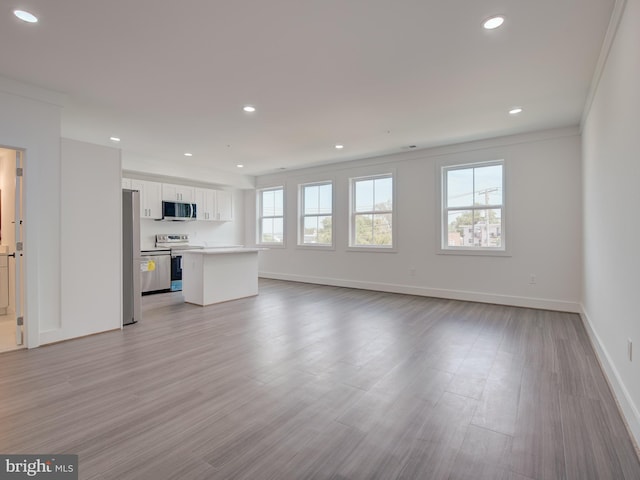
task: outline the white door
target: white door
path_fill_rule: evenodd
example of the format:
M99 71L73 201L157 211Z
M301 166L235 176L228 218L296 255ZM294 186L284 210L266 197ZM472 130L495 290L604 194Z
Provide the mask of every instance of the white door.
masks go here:
M23 275L23 254L24 256L23 241L23 206L22 197L24 164L23 166L23 151L16 151L16 169L15 192L15 263L15 303L16 325L16 345L23 345L25 337L24 325L23 304L24 299L23 294L23 285L22 281Z

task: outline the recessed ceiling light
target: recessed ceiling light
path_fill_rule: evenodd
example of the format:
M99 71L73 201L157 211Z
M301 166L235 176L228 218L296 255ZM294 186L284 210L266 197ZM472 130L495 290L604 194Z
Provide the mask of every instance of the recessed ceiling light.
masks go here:
M503 24L505 20L504 16L500 15L495 15L484 20L483 23L483 27L488 30L490 30L495 29L499 27Z
M36 16L29 12L22 10L14 10L14 15L21 20L28 23L36 23L38 22L38 18Z
M340 144L336 144L335 147L337 149L343 149L344 147L344 145Z
M189 157L194 156L192 155L194 154L190 153L186 152L188 153L184 153L184 156Z
M113 136L109 138L110 141L115 142L116 142L116 143L121 141L122 140L118 137Z
M237 164L236 167L239 168L244 168L244 165L242 164Z
M256 108L253 106L249 105L245 105L243 108L244 111L250 113L252 113L256 111Z
M515 107L510 110L509 109L509 114L512 115L516 115L522 112L524 110L520 107Z

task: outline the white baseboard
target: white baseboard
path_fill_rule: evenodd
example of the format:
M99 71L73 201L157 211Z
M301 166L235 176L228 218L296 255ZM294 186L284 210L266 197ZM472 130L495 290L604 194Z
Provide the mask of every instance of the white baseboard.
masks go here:
M640 454L640 450L638 446L640 445L640 411L625 386L606 348L600 339L583 305L580 305L581 309L580 313L583 323L609 383L611 387L629 431L635 442L636 451Z
M322 277L316 277L292 274L287 274L268 272L259 272L259 277L316 284L378 291L458 300L531 308L577 313L581 312L579 303L559 300L524 297L456 290L438 289L408 285L361 281Z

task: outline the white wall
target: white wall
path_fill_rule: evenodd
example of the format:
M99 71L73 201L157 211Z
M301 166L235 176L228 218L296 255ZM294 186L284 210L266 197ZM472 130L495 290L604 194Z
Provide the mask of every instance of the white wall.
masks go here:
M639 220L640 192L640 137L638 113L640 109L640 0L628 0L612 44L590 108L583 124L584 256L583 315L604 366L635 438L640 442L640 310L636 299L640 289ZM627 357L627 339L633 340L635 349L633 363Z
M245 189L254 187L254 178L251 176L217 170L212 168L204 162L203 164L197 164L203 161L192 157L191 159L184 157L177 159L173 162L162 161L158 159L123 150L122 155L123 169L129 171L188 180L196 180L210 184Z
M122 276L121 247L122 243L121 170L120 150L67 139L62 139L61 152L62 176L61 207L61 280L61 323L59 329L42 334L43 343L51 342L121 328L121 310Z
M579 311L581 268L581 225L580 138L576 127L501 138L322 167L256 178L257 186L286 184L287 248L270 250L260 253L261 276L397 292L573 311ZM438 227L437 194L437 162L468 161L505 159L507 201L509 257L437 255ZM348 252L348 178L391 169L396 171L396 193L397 253ZM335 251L315 251L296 247L297 188L299 183L333 179L336 193L335 215L336 247ZM255 192L245 194L247 222L247 243L255 242ZM535 286L529 283L531 273L538 277Z
M64 96L2 78L0 78L0 146L25 150L25 177L24 181L25 209L25 262L26 280L25 318L28 347L34 347L40 344L40 332L59 328L60 324L60 128L61 106L64 102Z

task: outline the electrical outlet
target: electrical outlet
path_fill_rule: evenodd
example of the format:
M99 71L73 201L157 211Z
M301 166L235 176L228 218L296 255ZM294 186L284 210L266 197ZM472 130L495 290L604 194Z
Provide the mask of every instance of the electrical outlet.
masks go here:
M534 274L530 274L530 276L529 283L533 285L534 284L536 284L537 280L536 275Z
M633 344L631 339L628 339L628 358L631 363L633 360Z

